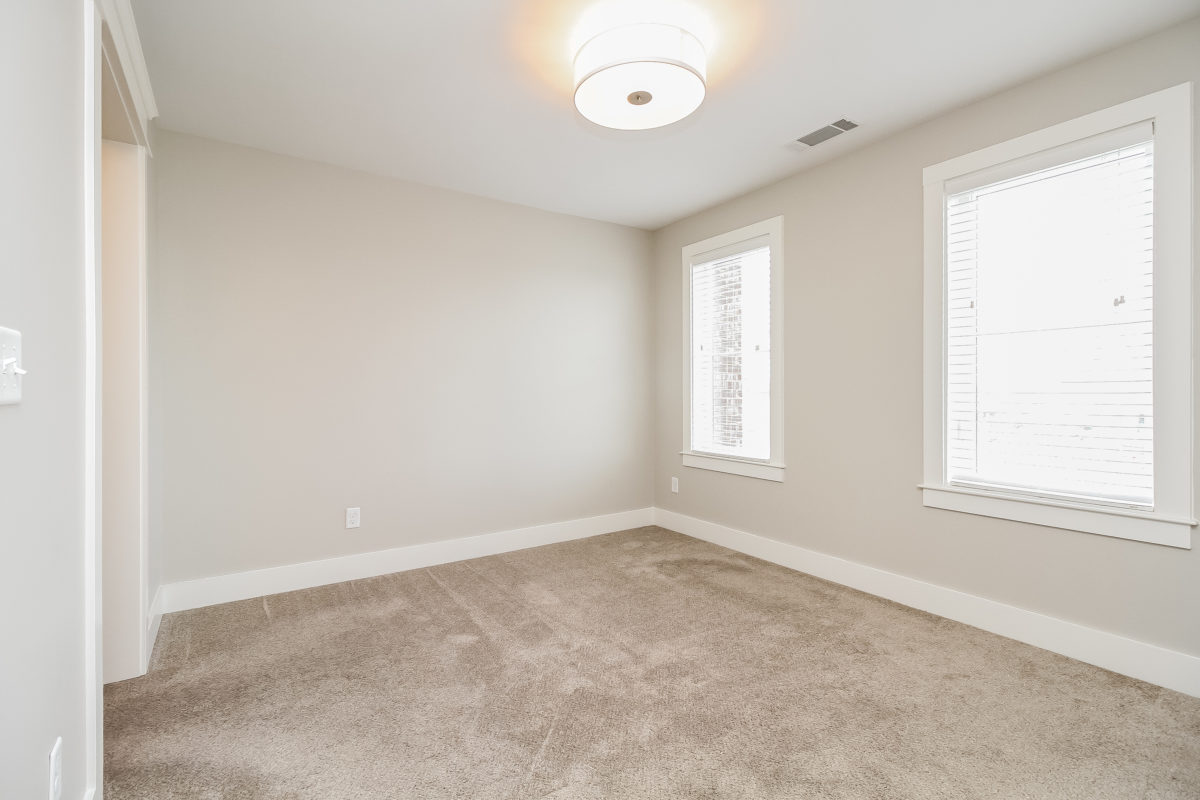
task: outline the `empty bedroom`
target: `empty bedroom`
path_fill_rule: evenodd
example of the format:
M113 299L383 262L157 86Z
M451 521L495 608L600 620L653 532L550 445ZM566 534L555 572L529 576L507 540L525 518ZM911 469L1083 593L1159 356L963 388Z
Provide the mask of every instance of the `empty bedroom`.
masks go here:
M1012 0L1008 3L860 0L11 0L0 38L5 109L0 253L0 797L4 800L252 800L718 798L871 800L1200 798L1200 554L1196 535L1197 175L1200 0Z

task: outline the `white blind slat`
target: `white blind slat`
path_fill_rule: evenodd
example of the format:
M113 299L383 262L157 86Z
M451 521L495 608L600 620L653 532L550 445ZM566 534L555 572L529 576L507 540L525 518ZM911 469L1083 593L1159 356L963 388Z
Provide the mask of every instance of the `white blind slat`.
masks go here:
M1057 163L946 197L947 268L947 480L957 483L1023 490L1141 506L1153 507L1153 141L1143 140L1067 163Z

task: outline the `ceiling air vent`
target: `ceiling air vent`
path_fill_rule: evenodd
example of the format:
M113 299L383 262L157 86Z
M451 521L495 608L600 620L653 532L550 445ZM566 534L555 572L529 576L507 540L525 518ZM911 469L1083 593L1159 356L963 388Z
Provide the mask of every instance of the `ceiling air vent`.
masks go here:
M857 124L846 119L841 119L831 124L816 130L796 140L801 143L811 147L821 143L859 126Z

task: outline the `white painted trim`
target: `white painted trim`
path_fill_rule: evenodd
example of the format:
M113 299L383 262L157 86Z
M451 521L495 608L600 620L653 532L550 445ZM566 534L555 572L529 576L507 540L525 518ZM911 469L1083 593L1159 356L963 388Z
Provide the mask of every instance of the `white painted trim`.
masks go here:
M139 607L144 619L153 614L150 592L149 475L149 362L148 285L148 166L147 161L149 154L147 147L140 145L137 149L138 171L138 264L137 271L138 293L138 460L138 465ZM139 661L143 675L147 670L153 645L153 636L144 625L139 640ZM155 624L154 636L158 630Z
M784 482L785 465L689 452L681 452L682 466L716 471L779 482Z
M166 584L161 587L161 612L169 613L223 603L432 566L588 537L653 524L654 515L652 507L618 513L377 551Z
M101 175L102 21L94 0L83 0L82 97L83 232L84 340L83 451L82 455L83 501L84 734L85 764L84 784L89 795L96 792L102 781L103 727L102 594L102 479L101 470L102 446L100 426L101 416L101 374L100 239Z
M149 122L159 116L132 9L129 0L95 0L113 41L122 71L131 93L138 124L145 142L149 142L148 129Z
M1192 529L1197 523L1196 519L1171 517L1161 514L1099 505L1073 504L1066 501L1026 496L1015 496L978 489L970 489L957 486L922 486L923 506L1030 523L1049 527L1097 533L1109 536L1187 549L1191 549Z
M83 0L83 55L83 177L84 365L83 440L82 466L83 488L84 698L85 800L90 800L100 793L102 777L103 730L102 581L102 418L101 387L102 319L100 274L101 140L102 73L104 54L104 30L106 23L120 65L110 64L129 85L144 143L149 141L148 122L158 116L129 0Z
M1200 657L1186 654L891 572L659 508L654 509L655 525L909 606L1107 669L1200 698Z
M115 53L115 45L110 46L109 40L102 39L102 55L106 70L114 76L114 81L122 112L129 123L134 140L133 144L149 145L146 136L147 132L134 107L132 99L129 94L129 90L124 80L119 59ZM112 114L114 110L110 109L105 113Z
M141 666L142 674L147 672L160 627L163 614L163 590L161 586L156 588L153 598L148 608L145 628L147 645Z
M1192 185L1192 83L1185 83L933 165L924 169L924 249L923 502L926 506L1190 549L1194 512L1193 402L1192 351L1194 337L1192 303L1193 238ZM964 491L946 481L945 408L945 199L948 183L990 169L1011 170L1012 162L1041 157L1050 151L1147 122L1153 123L1155 156L1154 179L1155 228L1154 233L1154 507L1148 515L1117 517L1107 506L1010 493Z
M926 167L923 171L924 184L940 183L1009 161L1140 122L1154 119L1162 113L1164 108L1185 101L1190 107L1192 84L1187 82L1067 121Z
M645 526L652 524L846 586L1183 693L1200 697L1200 658L884 570L663 509L645 508L619 513L258 570L163 585L155 595L150 624L155 632L162 614L491 555Z
M683 407L682 464L687 466L782 482L784 478L785 417L784 286L786 268L782 216L777 216L682 247L682 279ZM692 377L691 272L693 264L738 252L738 246L765 237L770 249L771 269L770 308L771 366L770 460L764 463L733 457L725 458L691 450Z

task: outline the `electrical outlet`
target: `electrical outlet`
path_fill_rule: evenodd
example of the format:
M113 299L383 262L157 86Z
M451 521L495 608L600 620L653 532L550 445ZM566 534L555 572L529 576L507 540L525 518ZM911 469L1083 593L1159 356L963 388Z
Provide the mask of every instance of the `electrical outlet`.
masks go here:
M361 524L361 509L357 507L346 508L346 528L348 529L359 528Z
M671 479L671 493L679 493L679 482L678 478L673 476Z
M62 738L58 737L49 755L49 800L62 800Z

